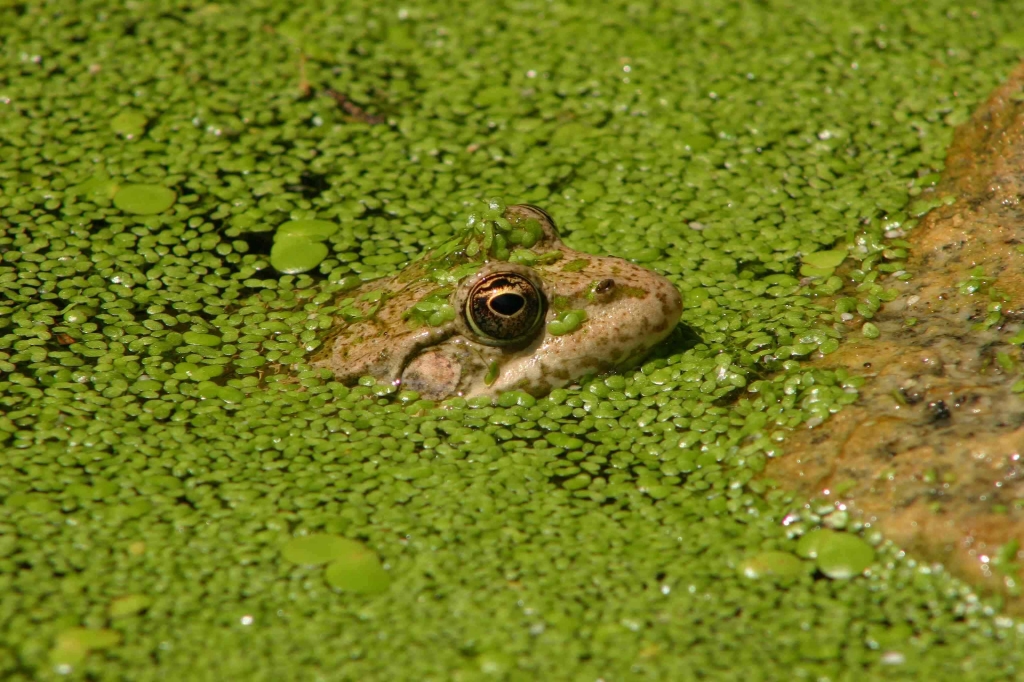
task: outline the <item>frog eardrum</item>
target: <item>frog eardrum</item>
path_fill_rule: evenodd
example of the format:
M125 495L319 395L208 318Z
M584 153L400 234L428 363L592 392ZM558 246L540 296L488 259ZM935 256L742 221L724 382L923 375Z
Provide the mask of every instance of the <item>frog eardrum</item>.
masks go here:
M546 313L547 303L538 275L529 268L508 263L500 263L484 268L464 283L457 296L456 303L465 332L479 343L490 346L509 346L528 342L536 336L541 327Z

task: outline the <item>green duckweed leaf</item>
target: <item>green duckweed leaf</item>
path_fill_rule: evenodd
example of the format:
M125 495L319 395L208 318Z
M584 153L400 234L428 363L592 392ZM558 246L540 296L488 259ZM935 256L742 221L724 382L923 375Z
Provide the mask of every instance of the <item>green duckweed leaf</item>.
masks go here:
M846 250L825 250L807 254L803 256L803 262L810 267L825 270L831 270L839 266L845 259L847 254Z
M157 185L128 184L120 186L113 197L113 202L116 207L127 213L142 215L156 214L161 213L173 206L177 198L177 194L169 188Z
M335 535L323 534L313 534L291 539L281 550L283 558L293 563L305 565L320 565L341 558L347 557L364 551L363 545L359 542Z
M300 238L312 242L323 241L338 231L340 226L336 223L322 220L294 220L281 224L275 233L275 239Z
M151 605L152 600L149 596L141 594L131 594L122 596L112 600L108 608L108 612L111 618L118 618L135 615L147 609Z
M316 267L327 257L329 250L325 244L302 237L288 237L275 240L270 253L270 263L275 270L285 274L296 274L308 271Z
M783 582L797 578L805 572L805 563L792 553L780 551L765 551L753 555L743 560L739 566L739 572L743 577L756 580L761 579Z
M146 116L140 112L133 110L125 110L120 113L110 121L111 129L116 133L130 139L139 137L145 130L148 120Z
M325 578L328 584L336 589L348 592L371 595L383 592L390 586L390 576L383 568L376 554L365 548L361 547L332 561L325 571Z

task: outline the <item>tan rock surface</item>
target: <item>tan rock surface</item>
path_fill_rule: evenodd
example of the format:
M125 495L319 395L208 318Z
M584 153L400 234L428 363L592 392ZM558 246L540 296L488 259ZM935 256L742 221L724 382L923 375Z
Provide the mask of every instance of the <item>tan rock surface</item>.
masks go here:
M1011 389L1024 375L1022 344L1008 343L1024 320L1024 64L958 130L948 152L945 173L935 192L955 197L955 202L933 210L905 237L912 245L908 269L915 277L898 287L901 293L872 319L882 332L878 339L851 338L838 351L815 361L820 367L843 367L867 379L858 401L819 427L801 430L786 443L784 456L771 461L767 476L796 483L800 492L842 504L921 559L943 562L954 572L983 587L1009 594L1011 611L1024 612L1024 598L1019 597L1024 555L1014 543L1024 540L1024 396ZM981 267L985 281L975 293L961 292L961 284ZM981 324L1000 301L1002 318L987 328Z

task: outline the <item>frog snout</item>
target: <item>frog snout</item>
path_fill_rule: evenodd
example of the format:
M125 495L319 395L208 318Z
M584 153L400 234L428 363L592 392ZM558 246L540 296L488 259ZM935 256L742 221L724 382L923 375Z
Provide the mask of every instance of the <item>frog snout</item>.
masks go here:
M677 288L666 278L658 277L651 285L649 296L652 309L649 313L652 330L659 337L651 344L656 343L669 334L679 321L682 310L682 298Z
M588 318L580 333L571 336L571 352L588 358L603 369L620 365L644 354L670 334L679 321L682 310L682 297L674 285L665 278L630 264L635 270L622 272L622 268L615 276L599 280L593 288L594 302L587 310Z

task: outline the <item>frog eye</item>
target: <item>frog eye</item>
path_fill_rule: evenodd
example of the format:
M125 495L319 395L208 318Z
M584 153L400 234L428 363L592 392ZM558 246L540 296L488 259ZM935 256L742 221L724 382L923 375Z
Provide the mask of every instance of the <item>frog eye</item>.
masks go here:
M466 295L462 313L467 326L482 344L497 346L510 345L527 341L535 335L544 319L545 309L545 299L539 285L524 272L512 271L500 271L484 274L474 282Z

